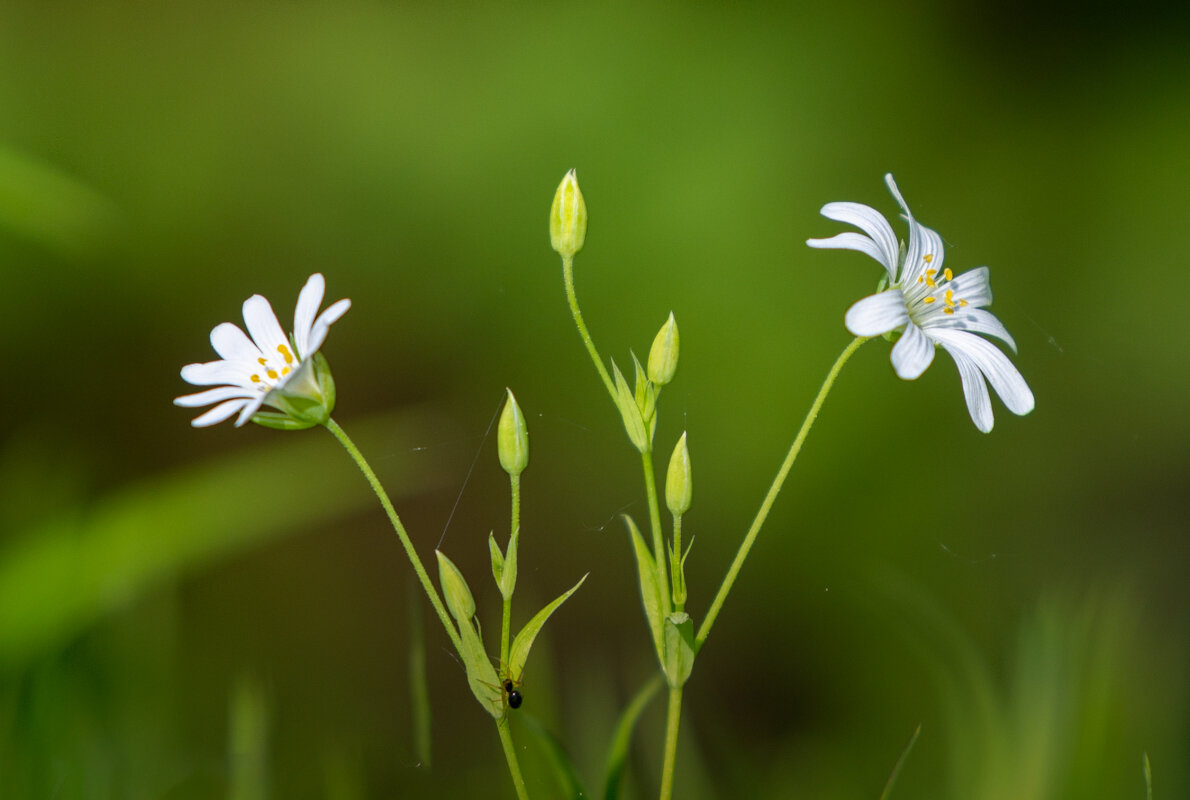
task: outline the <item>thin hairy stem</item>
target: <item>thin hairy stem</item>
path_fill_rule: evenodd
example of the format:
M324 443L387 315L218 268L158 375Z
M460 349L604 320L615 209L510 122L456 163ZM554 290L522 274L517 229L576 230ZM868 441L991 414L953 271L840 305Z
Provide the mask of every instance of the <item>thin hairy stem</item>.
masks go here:
M661 779L660 800L669 800L672 796L678 737L678 733L681 713L682 687L670 688L667 719L664 760Z
M510 478L511 508L510 537L509 544L505 552L506 562L506 569L508 568L507 559L519 555L520 485L520 474L512 474ZM503 600L500 656L502 669L508 669L510 640L511 598L511 594Z
M496 722L502 746L512 780L519 800L530 800L519 765L515 749L509 729L509 723L507 715Z
M380 501L420 581L425 592L456 649L461 655L462 645L460 636L413 546L411 541L387 494L362 454L345 432L332 418L324 425L336 438L355 462L365 477Z
M666 552L664 544L652 455L651 450L641 454L652 536L654 557L663 616L668 616L672 610L672 589L668 581Z
M698 632L695 644L696 652L703 645L744 563L771 508L782 488L809 431L816 419L825 399L844 365L854 353L869 337L857 337L843 351L830 370L802 424L740 547Z

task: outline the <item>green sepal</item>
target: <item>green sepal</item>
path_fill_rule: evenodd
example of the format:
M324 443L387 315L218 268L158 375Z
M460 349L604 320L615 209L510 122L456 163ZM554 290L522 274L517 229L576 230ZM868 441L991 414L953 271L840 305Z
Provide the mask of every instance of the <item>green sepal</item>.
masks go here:
M506 712L503 689L500 679L488 656L473 618L475 613L474 600L463 576L454 564L441 551L436 551L440 569L440 582L444 592L446 604L458 624L460 639L460 654L466 670L469 686L480 705L497 720L502 719Z
M508 678L517 683L521 678L528 655L536 637L545 623L555 610L576 591L585 582L587 575L584 575L577 584L539 611L521 630L514 639L510 649L508 669Z
M655 428L655 422L657 390L639 361L634 352L630 353L633 359L635 374L634 396L642 418L645 422ZM650 431L650 442L653 436Z
M506 556L502 553L494 537L494 533L489 534L489 548L491 555L493 575L497 586L505 600L510 600L514 592L517 576L517 556L519 535L519 531L511 537Z
M289 431L302 430L316 426L318 423L306 421L300 421L288 415L274 412L258 411L249 419L254 423L266 428Z
M661 588L658 584L655 561L639 530L630 516L622 515L630 535L637 564L642 602L653 642L659 661L664 668L665 661L661 611Z
M667 680L671 688L681 688L688 679L692 669L695 657L694 627L691 618L684 612L674 612L665 619L665 658L663 665Z
M629 439L639 452L644 453L649 452L649 440L639 407L633 394L618 367L613 360L612 365L617 394L616 399Z
M488 541L491 559L493 577L498 588L500 588L503 596L503 574L505 567L505 561L504 556L494 536L494 532L490 532Z
M668 467L665 488L666 506L674 517L679 517L683 515L689 510L692 500L692 481L690 457L687 442L687 435L684 431L673 451Z

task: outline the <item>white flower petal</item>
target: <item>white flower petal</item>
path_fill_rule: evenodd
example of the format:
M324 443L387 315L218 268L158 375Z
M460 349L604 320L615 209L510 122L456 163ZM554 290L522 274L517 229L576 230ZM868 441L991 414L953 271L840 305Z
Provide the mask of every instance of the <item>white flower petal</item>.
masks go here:
M238 326L232 323L226 322L215 327L212 331L210 337L211 344L215 350L223 359L233 361L239 360L246 361L254 361L262 355L258 348Z
M351 306L351 300L343 299L329 307L314 321L308 344L310 352L302 351L299 356L304 359L318 351L325 340L330 325L342 317Z
M904 380L915 380L930 366L934 358L935 348L933 341L928 338L917 325L910 321L906 324L904 332L893 347L890 358L897 375Z
M884 253L878 244L868 237L854 232L846 232L829 238L821 239L807 239L806 244L811 247L819 249L850 249L866 254L885 266L891 283L895 276L895 266L890 268L884 260Z
M315 317L324 297L325 289L325 281L321 273L315 273L308 280L301 291L296 305L294 321L294 339L297 349L299 358L304 359L313 352L308 346Z
M971 419L981 432L988 433L993 429L994 417L989 394L982 373L972 360L959 348L952 348L943 343L944 347L954 360L960 374L964 394Z
M250 365L239 362L221 361L191 364L182 367L181 377L189 383L196 385L209 385L224 384L250 388L252 383L250 379L251 371Z
M275 315L268 300L257 293L243 303L243 314L248 331L256 345L266 357L275 358L280 345L288 345L288 340Z
M206 427L226 420L251 401L247 399L236 399L227 401L209 410L192 421L191 426L196 427Z
M241 427L258 411L265 400L266 396L262 393L259 397L253 400L249 400L241 412L235 423L235 427Z
M875 209L863 204L847 202L833 202L825 205L821 210L822 215L832 220L852 225L862 230L876 247L875 251L863 250L884 266L890 272L890 281L894 276L899 250L898 240L886 218Z
M220 402L233 398L250 398L255 396L258 392L236 386L221 386L201 392L178 397L173 400L175 405L183 407L198 407Z
M881 293L864 298L857 302L845 313L845 324L850 332L858 336L875 336L890 332L908 322L909 318L903 295L898 289L891 289Z
M902 270L898 282L904 285L911 285L930 268L940 273L943 271L944 250L941 237L934 231L921 225L909 217L910 237Z
M968 331L974 333L992 336L999 339L1009 346L1013 352L1017 353L1017 346L1013 338L1001 322L990 312L983 309L967 307L959 310L954 314L931 314L928 324L923 324L924 329L948 328Z
M966 331L947 329L932 330L930 336L949 350L953 355L959 351L972 360L983 374L1009 410L1018 415L1028 414L1034 407L1034 396L1019 372L1007 357L1001 351L988 341Z

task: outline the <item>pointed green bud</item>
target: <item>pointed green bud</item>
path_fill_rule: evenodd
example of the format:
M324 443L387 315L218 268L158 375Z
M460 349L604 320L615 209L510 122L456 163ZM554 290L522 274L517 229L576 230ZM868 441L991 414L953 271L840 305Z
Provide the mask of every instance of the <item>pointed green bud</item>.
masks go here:
M445 597L446 604L457 621L462 625L470 625L476 610L474 599L464 578L459 570L443 553L435 550L440 569L440 581Z
M526 421L512 392L508 388L506 402L499 421L497 438L499 459L504 470L511 476L517 476L526 468L529 458L529 447Z
M648 375L650 380L659 387L669 383L675 374L679 355L679 334L674 315L672 311L655 338L651 348L648 360Z
M668 468L665 491L667 507L675 517L680 517L689 510L692 500L692 484L690 458L687 445L687 436L685 431L674 448Z
M571 169L564 177L555 194L550 213L550 235L552 248L564 257L571 257L582 249L584 243L587 224L587 213L585 204L577 182L575 170Z

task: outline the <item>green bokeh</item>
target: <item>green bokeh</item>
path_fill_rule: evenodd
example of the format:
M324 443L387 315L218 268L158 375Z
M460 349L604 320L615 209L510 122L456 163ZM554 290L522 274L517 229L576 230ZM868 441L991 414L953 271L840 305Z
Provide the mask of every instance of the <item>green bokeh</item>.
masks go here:
M427 618L434 768L419 762L408 689L410 569L366 487L326 433L188 427L179 366L213 357L205 336L255 291L271 298L284 323L307 275L325 273L329 298L354 300L324 346L339 385L337 414L386 481L424 559L440 544L471 581L489 639L499 623L485 539L507 536L507 492L488 424L512 386L532 431L532 461L525 475L517 624L588 571L592 576L544 630L525 672L525 707L561 739L594 792L617 716L655 668L620 512L646 517L637 461L569 319L545 221L556 182L575 166L591 217L575 276L587 321L604 354L628 365L630 347L642 358L671 309L681 329L681 366L660 402L659 466L686 429L696 491L683 525L691 614L700 619L827 368L849 340L841 314L875 285L880 269L859 254L810 251L803 240L842 230L817 212L828 200L862 201L894 215L880 177L892 170L918 218L943 234L954 270L990 264L998 314L1021 345L1017 363L1038 398L1034 414L1016 419L998 403L992 435L974 430L945 355L916 383L895 378L883 342L866 345L844 371L686 688L677 797L875 798L918 723L923 730L891 797L1020 798L1143 797L1142 753L1152 757L1155 797L1190 796L1187 671L1190 443L1190 317L1174 301L1190 254L1186 14L1170 5L1128 15L986 3L836 6L523 5L346 3L26 3L0 8L0 332L7 375L0 457L0 798L512 797L497 740L432 616ZM646 710L626 773L630 797L655 794L664 714L659 701ZM523 765L544 798L551 776L531 750Z

